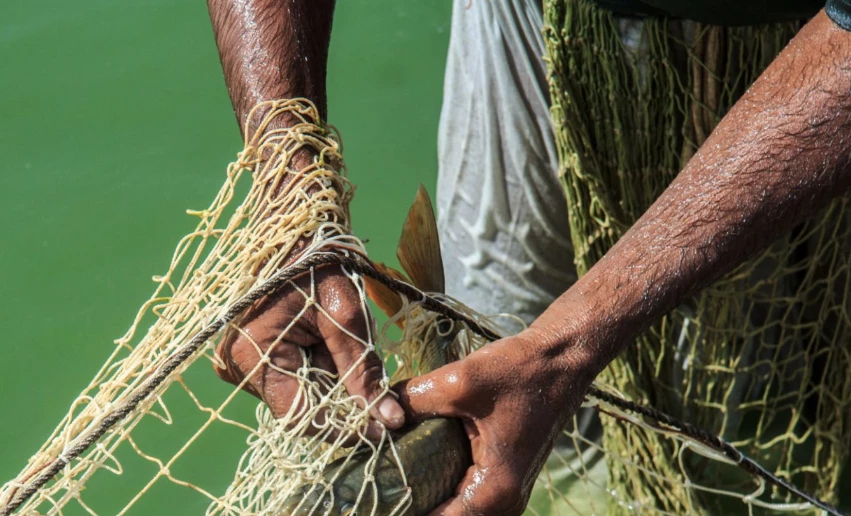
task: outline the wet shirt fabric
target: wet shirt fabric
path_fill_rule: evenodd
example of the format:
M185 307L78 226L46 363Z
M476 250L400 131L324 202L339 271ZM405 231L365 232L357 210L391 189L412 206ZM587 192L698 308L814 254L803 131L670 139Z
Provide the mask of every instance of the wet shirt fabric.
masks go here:
M437 196L438 228L446 278L446 293L486 315L512 314L496 318L507 334L516 333L533 320L576 280L566 201L558 174L558 155L549 110L549 93L542 32L543 20L541 0L472 1L454 0L451 31L438 138L438 173ZM606 469L602 453L577 453L571 441L561 439L554 444L559 453L548 460L549 478L564 497L553 503L548 489L536 489L530 506L539 514L569 514L572 507L584 515L607 512ZM600 438L601 428L592 408L579 412L576 423L578 432L591 442Z
M851 30L851 0L774 0L596 0L597 4L618 14L633 16L667 16L691 20L704 23L732 26L782 22L813 17L823 6L831 19L846 30Z

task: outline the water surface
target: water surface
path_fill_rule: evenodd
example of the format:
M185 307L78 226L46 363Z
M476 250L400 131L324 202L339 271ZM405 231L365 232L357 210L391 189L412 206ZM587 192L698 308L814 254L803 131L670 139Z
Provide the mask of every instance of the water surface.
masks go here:
M153 289L150 277L165 271L177 240L195 226L197 220L185 215L184 209L206 207L223 182L225 167L242 146L224 86L204 2L150 0L139 2L37 0L33 2L5 2L0 9L0 157L0 295L0 326L3 330L3 373L0 377L0 484L13 477L50 434L76 395L86 386ZM344 0L337 5L329 68L329 120L342 131L350 177L359 185L352 212L357 235L369 239L370 255L391 261L403 217L420 181L433 190L436 166L436 135L451 4L437 1ZM175 473L219 492L233 476L234 461L243 448L244 434L224 429L204 436L205 442L178 463ZM120 509L142 479L150 478L157 467L139 457L127 456L122 477L104 473L83 497L109 515ZM186 507L184 489L162 481L129 514L198 514L207 505L199 495ZM200 395L213 398L229 390L199 368L190 379ZM189 400L175 395L170 410L186 413L187 426L201 422ZM164 455L181 443L149 442L146 451ZM233 410L249 415L254 403L246 394Z

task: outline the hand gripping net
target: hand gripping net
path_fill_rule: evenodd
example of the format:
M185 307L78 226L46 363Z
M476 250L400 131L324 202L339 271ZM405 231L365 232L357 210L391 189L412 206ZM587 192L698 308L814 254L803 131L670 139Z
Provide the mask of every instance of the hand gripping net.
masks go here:
M439 315L455 320L462 338L455 339L458 357L499 336L496 324L444 297L427 296L411 286L376 271L364 257L363 245L350 235L348 205L352 192L345 178L338 137L320 124L316 108L302 100L262 103L254 111L263 121L246 139L245 148L228 170L226 182L208 209L188 212L202 219L196 229L179 242L168 272L155 278L157 286L92 382L79 395L48 440L19 474L0 489L0 514L144 514L148 498L167 497L175 512L240 515L280 514L287 499L303 484L325 483L322 472L330 462L352 452L341 444L351 438L372 449L372 456L395 445L389 433L378 443L369 443L363 435L369 407L341 387L348 370L334 374L311 366L308 349L300 349L301 367L294 371L280 371L299 381L298 402L284 417L275 420L262 402L247 408L248 395L216 379L210 364L220 364L213 342L227 327L239 332L239 314L263 296L282 289L296 290L303 300L303 308L275 342L282 346L289 330L309 308L330 319L329 311L318 303L313 279L316 267L341 265L360 295L362 316L369 317L361 276L371 276L403 295L403 307L378 333L371 325L362 353L378 348L393 364L410 373L414 360L410 346ZM586 400L626 437L617 446L585 438L577 431L565 432L581 453L574 470L583 486L584 452L591 449L604 453L610 467L638 477L651 476L656 484L694 502L690 509L702 513L699 502L709 496L729 499L749 511L766 506L779 510L797 510L813 506L772 475L737 454L734 448L712 435L625 400L609 385L599 384ZM597 514L619 508L673 514L667 505L614 488L605 507L596 507ZM563 501L560 512L585 514L579 495L572 500L553 486L549 470L543 471L538 487L550 500ZM644 455L645 444L632 444L631 434L651 435L666 456L663 469L651 466ZM728 468L738 474L735 486L715 484L703 474L694 475L695 460L706 470ZM318 156L310 165L293 171L290 160L306 148ZM300 121L288 129L273 129L273 122L283 116ZM235 194L245 181L249 184L243 202L237 203ZM404 514L411 496L401 499L393 514ZM184 466L200 457L207 458L205 468ZM398 320L406 321L404 335L391 330ZM376 487L367 474L360 493ZM242 458L227 452L244 443ZM358 507L358 514L378 514L370 507ZM783 454L768 443L766 456ZM327 412L322 425L314 423L320 411ZM297 247L299 259L286 263ZM772 489L782 494L780 499L768 497ZM292 281L296 278L310 278L306 285ZM263 358L255 370L272 363Z

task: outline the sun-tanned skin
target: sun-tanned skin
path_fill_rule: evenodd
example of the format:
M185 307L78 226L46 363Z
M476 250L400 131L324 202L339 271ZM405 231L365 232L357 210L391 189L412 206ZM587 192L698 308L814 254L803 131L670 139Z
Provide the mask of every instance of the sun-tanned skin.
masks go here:
M325 119L326 105L325 75L334 4L333 0L209 0L208 4L228 89L240 128L244 129L250 111L256 104L265 100L301 97L312 99ZM283 369L294 370L301 361L297 346L311 347L315 365L333 371L346 371L360 358L363 347L314 309L308 312L298 325L287 333L287 340L273 350L269 356L273 364ZM367 323L361 310L359 294L339 266L321 268L316 274L318 301L330 315L355 335L366 337ZM283 292L259 302L249 311L243 321L243 330L266 351L303 305L301 294ZM268 367L251 377L247 389L265 401L275 416L282 416L287 412L298 386L297 381ZM227 367L216 371L222 378L236 385L260 360L253 344L246 336L234 332L220 343L218 351ZM380 383L384 376L382 362L373 352L347 380L345 386L350 394L361 395L371 402L382 392ZM388 395L376 405L371 414L389 428L399 428L404 422L404 413L393 397ZM381 427L373 422L367 432L368 437L380 437ZM305 161L310 156L298 156Z
M493 343L462 360L396 387L409 420L440 414L463 419L471 440L474 462L456 494L434 514L520 514L557 433L576 410L593 378L640 332L701 287L719 277L836 197L848 192L851 171L851 33L841 30L822 11L803 29L728 114L674 182L606 256L519 335ZM209 4L227 81L238 119L242 124L251 106L264 99L304 96L324 106L326 57L334 2L311 0L210 0ZM294 345L326 346L321 365L345 367L352 343L327 329L306 326ZM238 340L227 345L233 367L223 376L234 382L257 361L247 344ZM289 387L281 380L251 382L277 414L287 409ZM274 327L287 312L287 299L279 299L257 308L248 328ZM339 299L343 308L357 301L340 274L330 269L323 274L322 291ZM374 360L364 374L345 386L357 393L374 394L382 370ZM403 422L399 412L381 420L395 428ZM362 326L356 315L347 319Z

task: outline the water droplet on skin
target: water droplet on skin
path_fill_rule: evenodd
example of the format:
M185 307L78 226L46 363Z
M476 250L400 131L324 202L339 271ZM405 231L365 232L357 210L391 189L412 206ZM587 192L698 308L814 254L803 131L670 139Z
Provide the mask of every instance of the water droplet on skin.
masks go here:
M470 501L474 496L477 489L484 483L487 472L487 468L482 468L474 472L471 484L466 487L464 491L464 496L465 500Z
M421 382L415 385L409 389L409 393L413 395L421 395L426 394L435 388L434 380L429 379Z
M331 314L336 313L343 308L343 302L339 293L335 290L328 301L327 309Z

